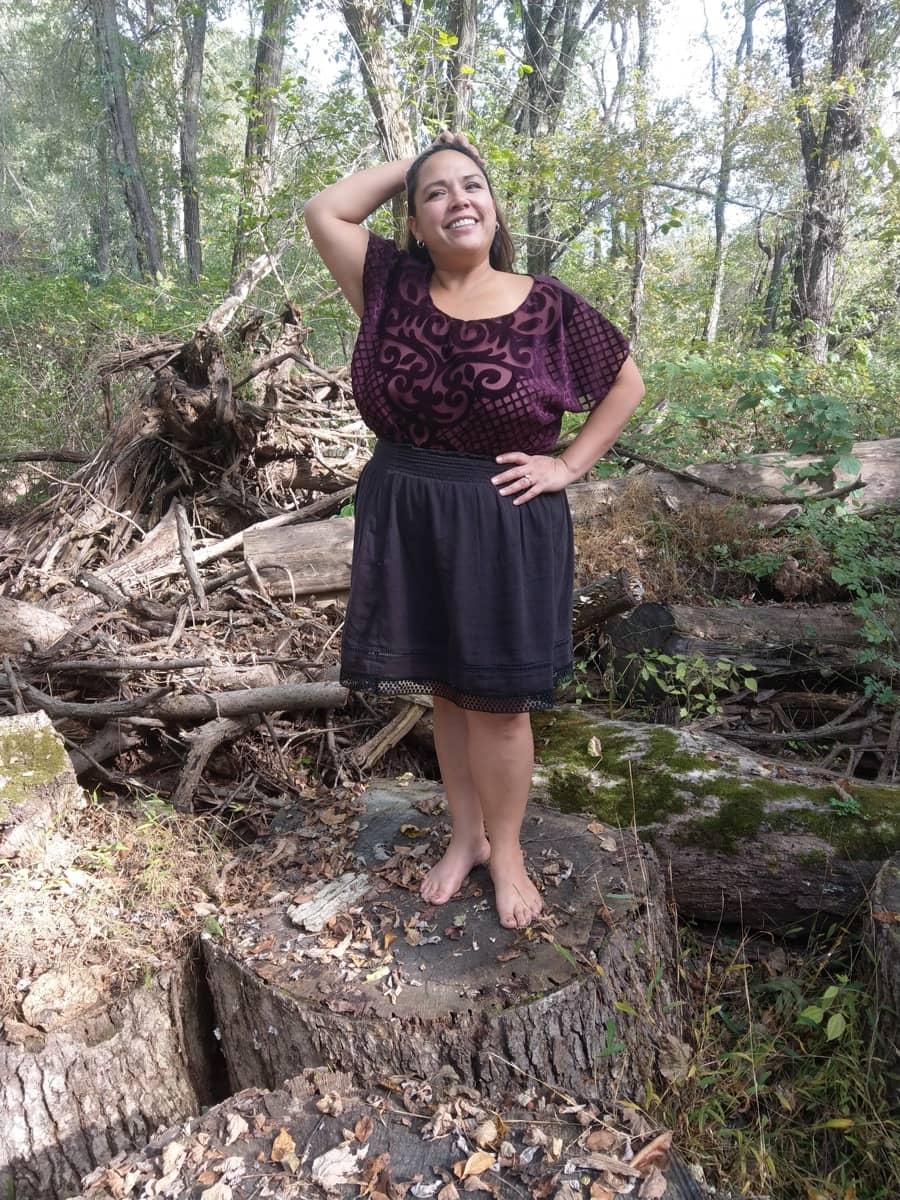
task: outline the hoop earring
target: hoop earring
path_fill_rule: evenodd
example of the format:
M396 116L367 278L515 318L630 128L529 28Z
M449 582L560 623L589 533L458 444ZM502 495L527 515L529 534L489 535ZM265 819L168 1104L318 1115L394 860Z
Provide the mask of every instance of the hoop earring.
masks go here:
M424 241L420 240L417 240L416 243L419 248L424 248Z

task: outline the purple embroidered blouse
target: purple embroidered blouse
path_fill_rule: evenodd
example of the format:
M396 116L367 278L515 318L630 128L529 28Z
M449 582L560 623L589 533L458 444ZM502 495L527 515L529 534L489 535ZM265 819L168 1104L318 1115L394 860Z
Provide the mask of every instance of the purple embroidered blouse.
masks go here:
M558 439L563 411L587 411L602 402L630 351L625 335L584 300L551 276L537 276L526 299L511 313L483 320L459 320L440 311L429 297L430 267L370 232L364 269L364 311L350 369L355 400L367 427L387 441L492 457L505 451L548 452Z

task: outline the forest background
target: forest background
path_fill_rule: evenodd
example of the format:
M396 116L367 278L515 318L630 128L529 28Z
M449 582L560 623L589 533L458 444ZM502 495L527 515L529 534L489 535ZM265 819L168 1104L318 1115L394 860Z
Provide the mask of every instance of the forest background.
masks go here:
M316 363L333 368L349 360L356 321L313 252L301 220L304 200L331 181L368 163L421 150L442 127L465 130L485 156L518 249L519 270L559 275L630 333L648 394L628 441L637 451L674 465L782 449L819 454L825 472L853 478L853 442L900 434L900 143L897 64L900 5L894 0L744 0L705 4L659 0L434 0L348 0L328 6L277 0L236 4L158 0L8 0L0 27L0 459L65 446L80 455L95 449L130 397L114 385L101 400L95 367L114 347L136 337L190 337L252 257L268 249L278 264L253 297L264 322L293 304ZM759 985L784 1022L770 1035L750 1016L749 1041L720 1042L718 984L705 994L692 1091L676 1094L681 1132L749 1188L784 1176L782 1195L839 1198L896 1196L897 1126L884 1124L886 1081L870 1072L872 1006L846 930L831 928L820 958ZM868 520L811 506L802 520L829 552L832 578L865 621L870 653L889 666L875 682L879 702L893 707L900 656L887 612L900 589L896 512ZM51 471L9 462L6 497L30 503ZM720 975L724 989L744 989L744 960L735 951ZM771 1105L764 1135L748 1116L763 1088ZM758 556L739 563L744 578L773 569ZM377 215L377 229L402 228L402 210ZM733 567L728 546L707 546L718 566Z
M897 160L897 3L751 0L717 4L535 0L487 5L476 0L424 3L349 0L331 8L283 0L248 5L108 0L73 6L48 0L12 0L0 24L0 416L10 450L36 444L94 445L101 429L83 365L118 333L192 331L250 255L289 239L277 278L258 302L274 311L288 292L309 328L311 349L323 364L347 361L355 322L311 250L299 216L305 199L339 175L387 155L421 149L441 127L463 128L484 151L519 249L519 270L555 273L595 302L629 332L648 385L646 432L656 453L674 461L789 447L846 450L853 438L880 437L897 430L900 317L900 167Z

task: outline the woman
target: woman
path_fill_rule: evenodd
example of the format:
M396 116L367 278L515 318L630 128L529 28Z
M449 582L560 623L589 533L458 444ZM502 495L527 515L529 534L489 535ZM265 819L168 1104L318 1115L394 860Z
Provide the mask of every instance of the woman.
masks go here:
M564 487L587 472L612 445L644 392L624 336L581 299L550 277L533 278L511 272L512 247L480 158L463 136L445 133L422 156L363 170L327 188L309 201L305 213L311 239L362 323L351 366L356 402L379 441L358 485L352 584L343 636L342 679L347 685L385 695L419 691L433 694L435 743L453 826L447 851L423 881L421 896L431 904L446 903L477 864L489 863L501 925L524 928L541 912L541 899L525 868L519 838L534 765L530 710L551 707L553 685L571 672L572 533ZM364 220L406 185L411 246L405 253L365 229ZM563 411L593 410L573 442L558 458L547 453L557 441Z

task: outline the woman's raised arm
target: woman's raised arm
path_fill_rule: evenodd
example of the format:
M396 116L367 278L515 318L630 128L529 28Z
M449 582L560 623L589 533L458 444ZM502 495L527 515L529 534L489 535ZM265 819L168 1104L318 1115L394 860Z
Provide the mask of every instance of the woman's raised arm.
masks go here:
M407 170L414 160L410 158L382 164L347 177L317 193L305 205L304 214L311 237L321 257L348 301L358 315L363 314L363 271L369 234L361 222L404 187Z

